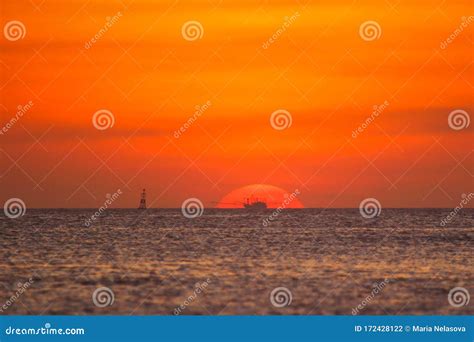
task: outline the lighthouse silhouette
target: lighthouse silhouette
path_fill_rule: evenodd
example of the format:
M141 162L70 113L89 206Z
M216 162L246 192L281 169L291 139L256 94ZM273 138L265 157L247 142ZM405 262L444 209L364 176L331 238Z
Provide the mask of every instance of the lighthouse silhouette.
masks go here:
M146 193L144 188L141 195L140 203L138 209L147 209L146 204Z

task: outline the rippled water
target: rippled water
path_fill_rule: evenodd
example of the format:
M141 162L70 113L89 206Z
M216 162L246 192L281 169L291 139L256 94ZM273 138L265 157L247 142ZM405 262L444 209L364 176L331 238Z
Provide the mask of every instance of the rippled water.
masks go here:
M173 314L181 305L180 314L349 314L360 304L359 314L474 314L474 298L468 305L457 308L448 303L448 292L455 287L463 287L474 295L473 249L474 235L474 209L464 209L443 228L439 222L450 213L449 209L384 209L377 219L363 219L357 209L303 209L282 211L266 228L262 223L273 211L249 212L241 210L206 210L202 216L194 219L184 218L179 209L152 209L144 211L119 209L109 209L87 228L84 223L96 210L30 210L19 219L0 218L0 305L7 303L1 314ZM110 287L114 297L112 305L104 307L95 306L91 296L98 287ZM286 307L273 306L269 295L276 287L286 287ZM25 283L30 278L32 284L16 298L19 283ZM374 295L374 286L383 282L384 286ZM196 283L203 289L196 294Z

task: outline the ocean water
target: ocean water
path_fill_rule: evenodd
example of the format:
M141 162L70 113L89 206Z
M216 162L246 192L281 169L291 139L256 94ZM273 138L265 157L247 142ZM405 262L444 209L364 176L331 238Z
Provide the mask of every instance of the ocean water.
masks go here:
M149 209L145 211L122 209L108 209L87 227L84 222L97 210L28 209L25 215L16 219L0 216L0 314L133 314L138 315L209 314L213 315L324 314L430 314L474 314L474 298L466 306L466 299L474 294L474 209L463 209L443 227L440 221L449 214L450 209L384 209L378 218L364 219L357 209L304 209L284 210L266 224L262 223L273 211L252 212L241 210L205 209L202 216L191 219L183 216L180 209ZM465 289L452 305L448 292L457 286Z

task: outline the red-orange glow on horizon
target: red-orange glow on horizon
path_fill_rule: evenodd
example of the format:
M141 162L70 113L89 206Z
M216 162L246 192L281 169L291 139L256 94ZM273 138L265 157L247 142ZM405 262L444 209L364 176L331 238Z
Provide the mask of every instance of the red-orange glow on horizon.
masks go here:
M216 208L243 208L246 203L262 202L266 204L268 208L281 208L285 209L304 208L298 197L301 194L298 188L290 192L274 186L263 184L253 184L236 189L227 194L220 200L216 206Z

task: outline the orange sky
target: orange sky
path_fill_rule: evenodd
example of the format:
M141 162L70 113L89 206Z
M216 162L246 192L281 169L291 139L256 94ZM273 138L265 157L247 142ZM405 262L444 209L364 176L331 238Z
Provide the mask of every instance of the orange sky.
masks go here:
M12 20L20 21L26 29L25 38L10 42L3 33L0 42L1 129L14 117L19 105L34 104L12 127L0 134L0 201L13 197L22 198L28 207L100 207L106 195L120 189L123 193L113 206L136 207L142 187L146 187L151 207L179 207L186 198L197 197L208 207L234 189L250 184L270 184L291 192L299 188L299 200L307 207L357 207L363 198L376 197L384 207L456 207L463 193L473 192L473 125L457 131L448 126L448 113L461 108L473 118L473 39L474 25L472 1L331 1L326 5L309 1L151 1L26 0L1 2L2 27ZM270 115L279 108L290 112L293 124L285 130L272 129ZM114 115L114 126L101 131L91 123L94 113L104 108ZM358 33L362 22L376 21L381 29L379 38L367 41ZM183 38L182 25L189 21L198 21L203 29L201 38L191 41ZM389 103L368 127L355 138L351 134L371 115L374 106ZM176 139L175 132L207 102L209 107ZM122 15L88 48L84 47L118 11ZM463 29L447 45L442 43L462 25ZM267 48L262 47L274 34L276 38Z

